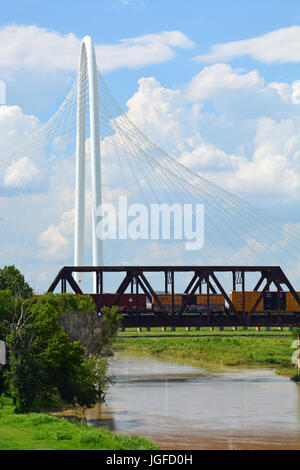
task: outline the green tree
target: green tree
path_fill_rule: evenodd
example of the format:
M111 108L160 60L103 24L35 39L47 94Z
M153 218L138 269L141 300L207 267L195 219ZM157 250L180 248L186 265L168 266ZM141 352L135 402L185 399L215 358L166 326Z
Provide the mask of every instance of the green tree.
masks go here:
M6 266L2 269L0 269L0 291L3 290L10 289L15 296L19 296L23 298L28 298L32 296L33 290L26 281L24 277L16 267L14 265L10 266Z
M0 290L0 340L5 340L6 335L9 330L9 326L12 321L16 311L18 302L17 301L10 290L6 289L7 290Z
M37 302L42 304L46 302L54 306L59 311L59 318L65 330L72 341L79 341L81 345L85 348L85 357L106 357L112 355L112 344L118 333L120 322L120 317L117 307L108 308L103 306L101 317L96 311L94 302L91 296L87 295L61 294L52 294L48 293L38 298Z
M110 356L113 354L112 349L112 345L114 341L117 336L119 330L121 317L118 313L118 309L115 305L111 308L105 307L102 308L101 325L100 333L98 341L97 348L101 356Z
M21 412L37 409L52 401L57 397L64 401L78 403L82 406L92 406L98 400L98 391L96 385L97 377L87 365L84 360L84 348L76 341L71 341L68 335L64 330L60 322L58 310L52 305L48 303L41 303L28 304L21 311L17 322L11 325L11 329L6 339L9 350L9 368L5 373L9 383L9 392L14 401L16 411Z
M16 412L28 411L35 408L35 403L38 397L42 398L40 393L41 385L41 373L38 362L30 349L30 340L28 334L19 330L15 329L7 336L7 342L10 352L9 370L6 373L9 383L9 391L14 403Z

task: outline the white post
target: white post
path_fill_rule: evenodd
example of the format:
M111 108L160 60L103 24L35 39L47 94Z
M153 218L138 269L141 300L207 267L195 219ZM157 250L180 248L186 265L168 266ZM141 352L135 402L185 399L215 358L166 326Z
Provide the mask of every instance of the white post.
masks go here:
M85 198L85 125L86 103L87 79L88 76L90 115L90 137L91 159L92 195L92 234L93 266L98 266L102 264L103 254L102 241L98 239L96 234L97 218L96 212L97 208L101 203L101 172L100 149L100 128L98 98L97 69L94 45L90 37L86 36L83 40L81 45L79 69L78 80L77 137L76 162L76 198L75 221L75 237L74 260L75 267L84 265ZM76 279L79 284L83 287L83 276L77 274ZM96 292L96 275L94 278L94 292Z

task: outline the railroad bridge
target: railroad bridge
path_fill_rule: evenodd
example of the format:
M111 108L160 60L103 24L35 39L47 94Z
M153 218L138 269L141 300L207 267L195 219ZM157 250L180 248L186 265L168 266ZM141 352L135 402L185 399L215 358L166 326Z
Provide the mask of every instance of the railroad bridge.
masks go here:
M11 174L11 162L23 163L29 154L37 157L18 180L16 187L26 189L30 177L37 182L31 194L40 194L43 184L38 175L48 175L45 181L51 181L49 188L44 188L49 196L49 206L54 208L57 195L61 187L57 186L58 169L70 168L75 176L75 190L74 261L65 261L75 265L62 268L49 288L52 293L61 282L61 292L67 292L67 286L76 294L84 294L84 273L93 273L93 296L98 313L103 306L118 306L124 326L180 326L299 325L300 305L299 296L284 272L288 268L295 283L299 283L299 257L300 233L296 224L282 221L202 177L162 150L141 131L115 101L98 70L94 46L91 37L85 37L81 43L78 73L68 94L56 113L39 129L19 145L0 157L3 174ZM148 221L148 208L153 205L168 206L169 213L160 219L169 221L174 233L166 237L164 225L149 229L128 237L130 223L125 228L115 220L109 238L103 228L103 204L112 207L111 214L128 215L127 196L132 210L137 203L144 202L144 221ZM68 235L65 222L72 211L67 211L48 221L37 238L40 245L46 248L40 257L46 264L53 266L53 255L68 246ZM128 264L138 257L144 265L152 249L150 243L141 246L148 239L160 245L156 260L162 252L167 264L176 257L184 266L105 266L105 257L109 265L122 261L113 261L115 252L123 260L119 247L125 245ZM87 181L90 176L91 205L92 259L86 263L85 254ZM114 204L119 194L126 195L126 210ZM107 274L116 281L116 287L107 292ZM8 236L20 232L22 238L25 234L19 228L19 220L16 230L8 230ZM21 257L27 245L33 251L33 244L24 240ZM129 237L135 240L131 250L127 250ZM182 218L175 218L176 206ZM153 284L154 272L160 280ZM209 264L204 266L192 265L197 262ZM58 234L58 247L53 233ZM223 266L208 266L214 262ZM87 159L92 166L87 170ZM236 265L227 267L228 261ZM62 146L58 152L58 141Z
M61 293L66 293L68 285L75 294L84 294L83 290L75 279L76 273L93 273L96 280L96 293L90 295L94 298L96 310L100 313L103 306L118 306L121 315L123 327L192 326L300 326L300 293L296 291L281 268L276 266L98 266L66 266L61 269L47 291L53 293L60 283ZM114 292L105 293L105 276L109 273L123 278ZM185 274L189 280L182 294L176 289L176 278L180 274ZM158 274L161 282L159 291L154 288L148 276L154 273ZM231 290L225 287L219 277L225 274L230 277ZM252 284L255 277L254 286L249 292L246 288L250 274Z

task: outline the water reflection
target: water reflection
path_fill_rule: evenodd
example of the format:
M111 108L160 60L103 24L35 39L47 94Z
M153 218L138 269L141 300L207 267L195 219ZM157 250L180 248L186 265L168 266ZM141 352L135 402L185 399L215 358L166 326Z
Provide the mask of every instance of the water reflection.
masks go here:
M192 366L161 361L145 357L120 356L113 359L110 366L111 372L117 379L116 385L110 389L106 403L87 410L85 417L89 425L102 425L113 431L138 434L150 437L164 449L210 449L235 448L239 449L258 448L273 448L300 449L300 405L299 386L286 378L278 376L271 369L229 370L219 373L207 371Z

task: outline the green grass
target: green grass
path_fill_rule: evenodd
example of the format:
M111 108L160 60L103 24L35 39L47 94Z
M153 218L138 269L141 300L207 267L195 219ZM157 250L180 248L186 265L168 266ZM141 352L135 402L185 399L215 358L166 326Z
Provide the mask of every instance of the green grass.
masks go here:
M129 353L146 354L167 359L183 360L205 367L230 367L234 366L241 367L273 367L280 373L292 377L297 373L296 368L292 363L291 358L294 351L291 346L294 339L291 332L286 327L282 332L274 329L267 331L263 327L259 333L253 327L245 331L240 328L236 331L226 327L222 332L217 328L211 333L207 327L196 332L194 327L190 332L186 332L184 328L177 328L175 332L171 332L170 328L164 333L159 329L152 328L150 332L143 331L139 333L133 329L120 333L115 344L115 350Z
M18 414L14 414L10 400L2 398L0 404L0 450L149 450L154 450L159 449L156 444L145 438L133 435L125 435L112 433L104 428L94 428L88 427L82 424L71 423L63 419L51 415L40 413Z

